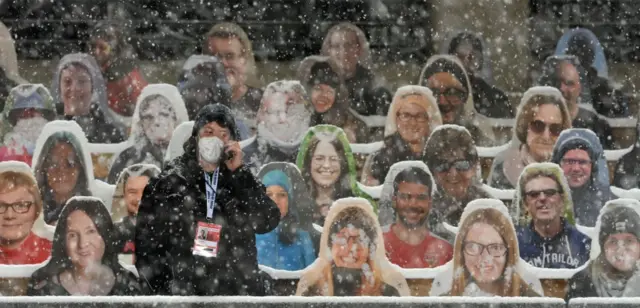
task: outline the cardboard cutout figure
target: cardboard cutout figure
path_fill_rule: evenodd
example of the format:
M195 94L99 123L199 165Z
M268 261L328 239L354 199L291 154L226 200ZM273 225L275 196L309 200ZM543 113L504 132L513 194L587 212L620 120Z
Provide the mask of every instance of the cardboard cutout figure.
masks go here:
M346 198L335 201L329 210L323 230L318 259L304 271L298 285L296 295L301 296L409 296L409 290L406 280L385 257L382 232L370 203L366 200L361 198Z

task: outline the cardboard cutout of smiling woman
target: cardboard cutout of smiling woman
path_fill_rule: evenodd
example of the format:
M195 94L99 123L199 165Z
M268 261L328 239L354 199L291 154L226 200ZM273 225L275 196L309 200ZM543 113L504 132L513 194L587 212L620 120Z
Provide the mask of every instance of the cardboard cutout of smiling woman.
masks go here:
M534 268L520 258L516 232L507 208L500 200L492 199L478 199L469 203L462 214L459 227L454 227L457 234L454 245L454 254L453 261L446 264L441 274L434 279L430 292L430 296L491 296L516 297L535 297L543 294L540 282L533 274Z
M51 259L45 266L34 273L31 278L27 295L32 296L47 296L88 295L93 296L116 295L122 296L143 295L143 289L134 274L125 269L118 263L117 252L113 239L114 227L108 212L104 204L100 199L92 197L73 197L66 204L60 215L60 221L55 230L53 242Z
M343 130L332 125L319 125L309 129L300 146L297 158L297 165L306 181L310 194L316 205L316 211L314 217L315 222L322 225L329 209L334 200L349 197L363 197L368 198L368 196L358 188L356 177L356 164L347 138Z
M329 210L323 230L318 259L304 271L298 284L296 295L301 296L410 296L409 288L405 279L388 260L385 256L382 232L370 203L366 200L361 198L346 198L335 201Z

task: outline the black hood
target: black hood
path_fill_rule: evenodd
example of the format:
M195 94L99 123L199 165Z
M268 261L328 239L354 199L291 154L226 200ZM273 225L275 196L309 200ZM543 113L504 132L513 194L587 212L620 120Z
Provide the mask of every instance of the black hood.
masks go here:
M239 140L240 134L234 118L231 111L227 106L220 104L210 104L201 108L197 114L194 124L191 136L184 144L185 155L197 155L198 135L199 130L207 124L213 122L215 122L224 127L229 129L231 135L231 139L236 141Z

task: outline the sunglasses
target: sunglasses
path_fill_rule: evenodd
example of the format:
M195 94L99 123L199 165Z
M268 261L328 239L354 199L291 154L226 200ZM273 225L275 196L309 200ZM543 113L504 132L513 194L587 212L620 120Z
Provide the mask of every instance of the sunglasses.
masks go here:
M551 197L561 193L561 191L557 189L546 189L544 190L534 190L526 192L525 193L526 196L531 199L535 199L539 197L542 193L543 194L547 197Z
M546 124L546 123L540 120L535 120L529 123L529 129L533 132L539 134L540 134L544 133L547 128L548 128L551 135L555 136L559 136L563 129L562 124L554 123L550 124Z
M447 102L452 103L459 103L464 101L467 97L467 93L458 89L454 88L449 88L442 90L436 89L432 89L432 92L437 102L439 102L441 97L445 99Z
M472 161L468 160L458 160L452 162L442 161L438 163L433 167L434 171L439 173L442 172L446 172L450 170L451 168L455 168L458 171L467 171L473 168L474 164Z

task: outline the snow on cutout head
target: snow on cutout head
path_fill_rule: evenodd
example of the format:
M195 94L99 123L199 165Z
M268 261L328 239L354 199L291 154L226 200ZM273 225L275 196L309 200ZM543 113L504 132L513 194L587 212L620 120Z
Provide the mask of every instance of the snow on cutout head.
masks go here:
M258 130L258 134L261 138L277 144L288 145L298 145L309 126L311 111L311 106L304 87L297 81L283 80L269 84L265 90L262 99L260 108L257 115Z

